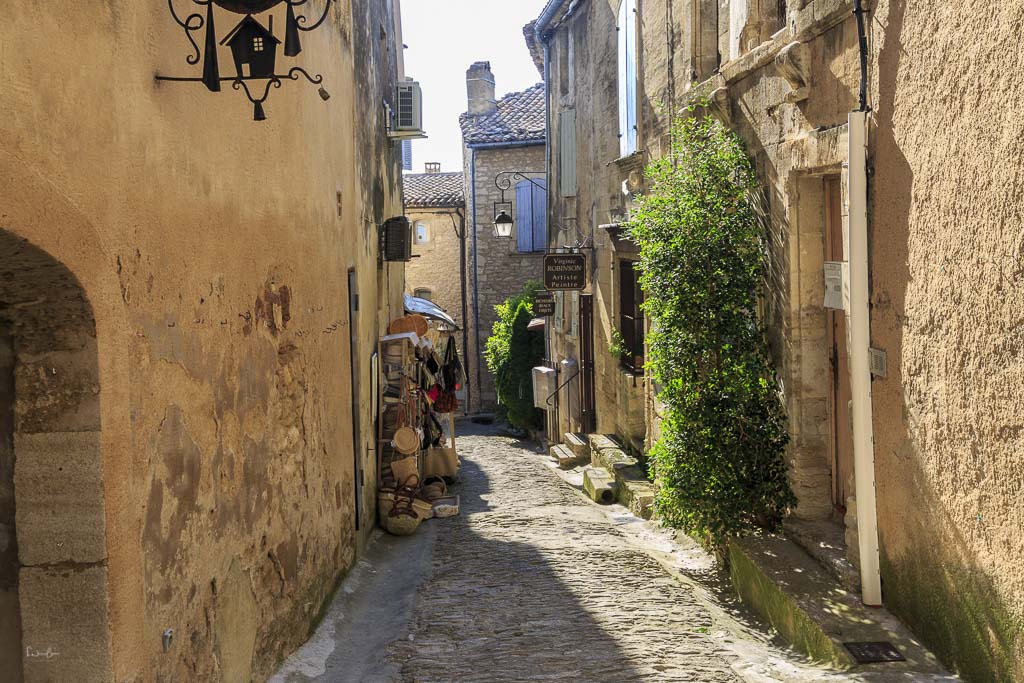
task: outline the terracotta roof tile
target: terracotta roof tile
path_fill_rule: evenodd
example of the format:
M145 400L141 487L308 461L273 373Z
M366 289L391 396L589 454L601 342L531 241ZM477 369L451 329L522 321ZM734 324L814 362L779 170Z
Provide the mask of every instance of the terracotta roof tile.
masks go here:
M470 147L480 144L512 142L530 142L543 143L546 138L545 85L541 83L521 92L510 93L499 100L497 104L497 111L491 114L471 116L467 113L461 114L460 119L465 144Z
M461 207L465 205L464 197L463 174L456 172L448 173L412 174L405 174L403 178L405 197L405 206L410 207L430 208L435 207Z

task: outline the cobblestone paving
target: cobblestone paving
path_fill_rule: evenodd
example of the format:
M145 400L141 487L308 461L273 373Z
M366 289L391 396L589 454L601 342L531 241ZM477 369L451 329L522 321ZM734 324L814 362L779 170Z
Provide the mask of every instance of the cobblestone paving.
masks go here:
M431 574L418 593L408 639L392 644L389 655L404 681L696 681L712 683L738 680L729 664L729 655L708 632L713 624L709 613L685 586L671 577L653 558L630 543L601 510L580 497L522 445L491 430L475 430L479 433L461 438L459 448L464 457L461 492L464 514L452 520L439 520Z

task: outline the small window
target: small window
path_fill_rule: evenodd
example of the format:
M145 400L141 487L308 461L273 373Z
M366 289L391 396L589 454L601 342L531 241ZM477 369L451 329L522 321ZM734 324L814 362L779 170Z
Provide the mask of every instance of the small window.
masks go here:
M432 302L432 290L428 288L416 288L414 291L414 296L417 298L424 299Z
M415 227L415 243L419 245L428 244L430 241L430 230L428 225L422 222L418 222Z
M641 307L643 295L639 280L639 272L634 261L622 260L619 266L619 300L620 320L619 331L622 337L625 352L621 358L622 367L635 374L639 374L643 372L645 338L644 319Z
M264 49L264 37L254 37L254 43L253 47L255 52L262 52Z

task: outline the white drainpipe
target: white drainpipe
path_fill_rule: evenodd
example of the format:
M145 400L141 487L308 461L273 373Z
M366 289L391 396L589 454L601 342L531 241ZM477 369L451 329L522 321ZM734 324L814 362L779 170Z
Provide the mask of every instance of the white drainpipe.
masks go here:
M857 111L849 114L849 302L850 360L856 501L862 595L862 602L868 606L882 606L882 599L879 560L871 390L868 222L867 213L867 112Z

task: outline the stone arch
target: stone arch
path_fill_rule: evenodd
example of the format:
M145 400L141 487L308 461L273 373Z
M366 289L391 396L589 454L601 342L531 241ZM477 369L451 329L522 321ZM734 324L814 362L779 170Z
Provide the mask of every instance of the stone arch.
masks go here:
M0 643L18 642L17 657L12 646L0 644L0 667L17 672L13 680L36 681L50 680L105 681L111 678L111 655L103 469L100 441L100 389L95 317L88 297L75 275L63 263L17 234L0 228Z

